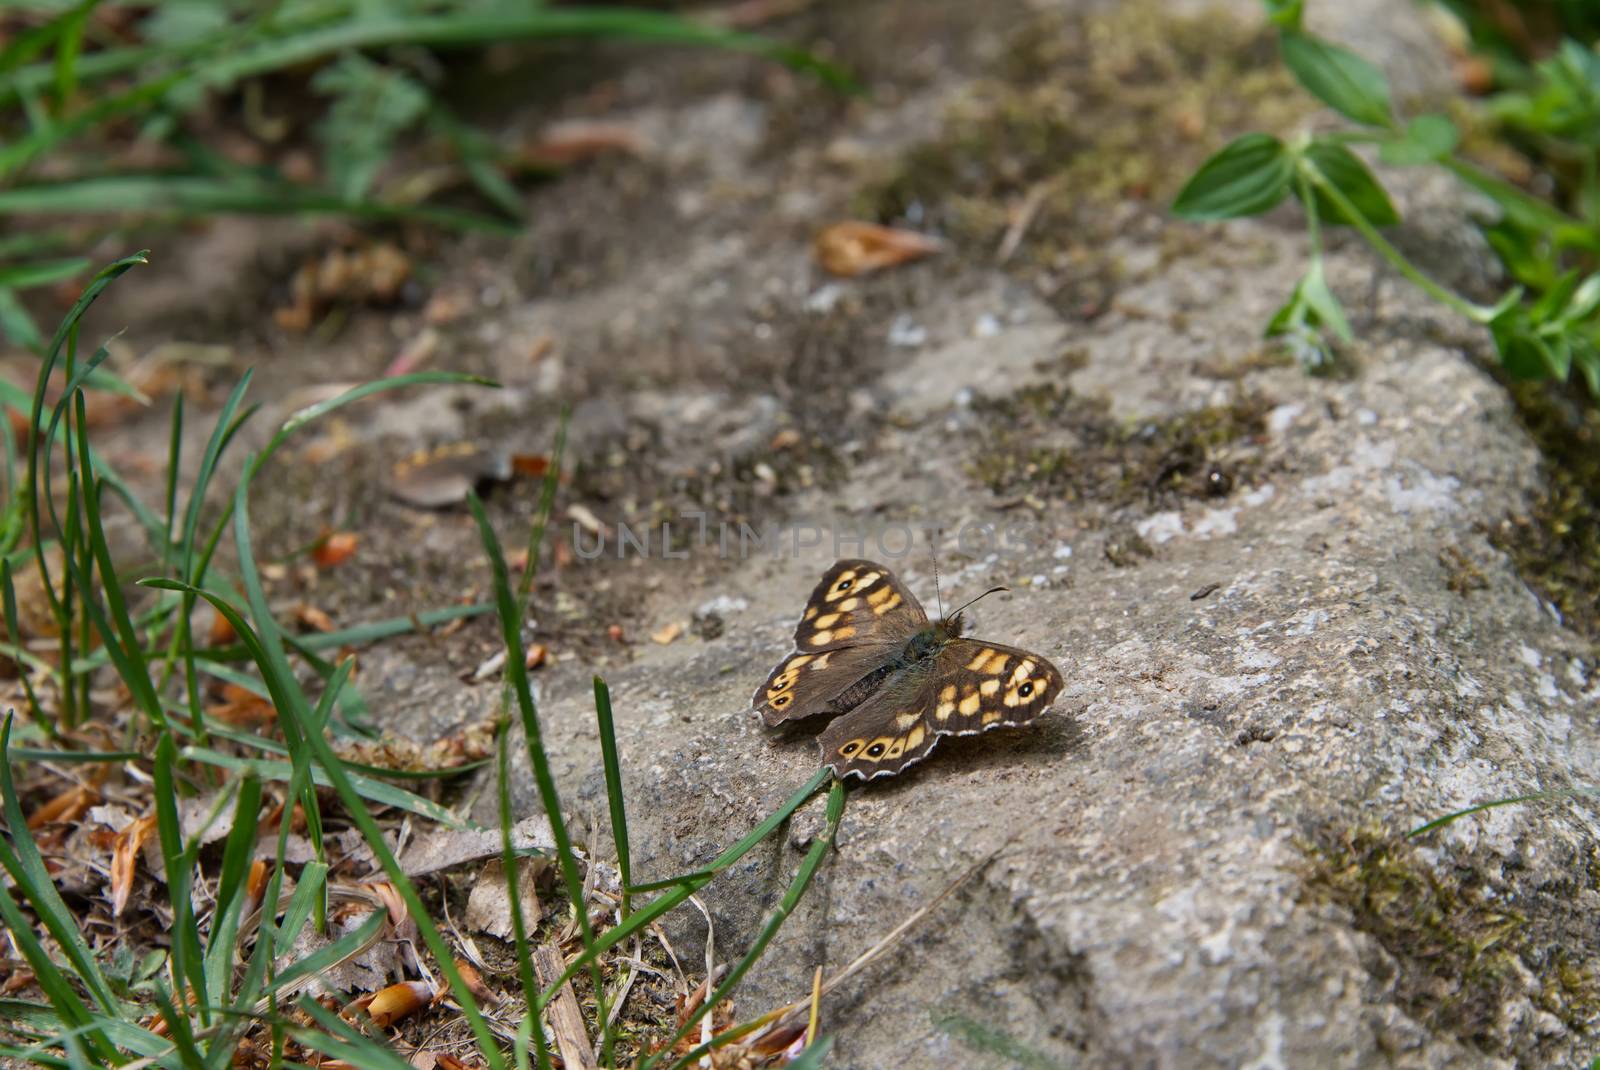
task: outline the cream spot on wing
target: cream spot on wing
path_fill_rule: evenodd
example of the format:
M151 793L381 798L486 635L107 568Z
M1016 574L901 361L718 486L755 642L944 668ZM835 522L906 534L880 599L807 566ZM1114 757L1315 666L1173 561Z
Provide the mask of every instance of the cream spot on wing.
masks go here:
M1000 720L1002 715L997 711L991 711L984 714L982 720L982 724L986 726L996 722Z
M880 616L892 610L902 603L902 598L897 594L893 594L891 598L882 604L875 607L873 611L876 615Z
M905 738L901 737L895 741L884 755L884 760L895 759L899 758L903 753L905 746Z
M1034 667L1034 662L1030 659L1024 661L1018 665L1011 675L1010 682L1013 685L1017 685L1031 675Z
M833 638L833 632L826 630L815 633L808 642L815 646L824 646L831 642Z
M831 628L838 620L841 614L837 612L833 612L816 618L815 625L819 630Z
M989 658L997 652L990 648L982 648L966 666L969 671L979 672L984 671L984 667Z
M914 724L920 719L920 713L915 711L897 714L895 724L897 728L902 730L910 728Z
M808 621L814 618L818 612L818 607L814 606L809 606L805 612L804 619Z
M953 701L946 701L939 704L936 709L935 714L936 718L942 722L946 720L954 713L956 706Z
M840 612L850 612L855 610L859 605L860 599L856 597L851 597L840 603L836 609Z
M918 725L909 732L906 738L906 747L908 750L917 748L925 737L925 729L922 725Z
M999 690L1000 682L998 679L990 679L984 681L979 688L980 694L986 697L994 695Z
M840 640L852 637L857 632L854 626L847 626L838 628L833 631L833 639Z
M856 590L864 589L873 585L881 578L881 573L875 572L870 572L860 577L854 586Z
M878 737L871 742L862 754L863 757L874 762L882 760L890 747L895 741L888 737Z
M810 666L813 671L826 668L832 652L830 651L817 657L815 662Z
M786 668L795 668L803 665L812 660L815 655L809 655L802 654L794 656L786 665Z
M956 687L953 683L943 688L940 694L940 701L947 702L953 701L956 695Z
M875 607L881 604L895 592L890 588L886 587L873 592L866 597L869 604Z
M960 713L964 716L971 716L977 713L981 704L981 699L977 693L973 692L963 698L958 707Z
M986 673L993 675L998 675L1003 673L1006 664L1010 656L1002 652L996 652L989 662L985 669Z

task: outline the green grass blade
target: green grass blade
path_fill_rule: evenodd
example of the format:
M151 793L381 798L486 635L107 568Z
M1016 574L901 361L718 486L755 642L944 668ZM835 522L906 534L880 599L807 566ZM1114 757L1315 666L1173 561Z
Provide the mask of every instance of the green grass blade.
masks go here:
M362 1070L412 1070L411 1065L387 1047L361 1032L336 1014L310 999L304 999L297 1004L303 1012L322 1026L322 1030L291 1028L290 1033L298 1043L331 1058L342 1060Z
M452 829L465 830L473 826L439 804L403 789L351 771L350 779L358 794L375 804L416 814ZM201 746L187 746L180 752L183 759L237 772L249 773L274 782L289 782L293 775L293 766L291 761L242 757L226 754ZM332 786L326 775L313 771L312 781L323 788Z
M469 489L467 501L491 565L493 586L507 655L505 672L520 711L525 743L538 792L555 841L558 865L577 919L586 950L594 948L595 940L583 891L583 881L565 822L547 753L542 743L542 731L528 678L521 632L523 610L513 594L508 570L501 547L478 496ZM608 1019L604 999L604 990L597 963L591 963L594 974L594 988L600 1004L597 1016L604 1027Z
M21 635L17 603L10 562L0 557L0 601L3 605L4 620L8 636L20 639ZM51 725L53 730L53 723L45 715L33 687L30 674L25 670L19 673L29 706L29 713L35 724ZM19 645L10 655L20 661L25 653Z
M102 1011L111 1015L119 1015L122 1007L102 975L97 961L80 934L75 917L62 901L28 828L13 781L9 747L14 715L8 711L0 731L0 804L13 839L9 847L0 836L0 863L17 886L24 890L34 910Z
M71 257L53 260L0 266L0 285L8 288L23 289L53 285L83 274L93 263L86 257Z
M702 870L704 877L687 880L633 913L629 918L597 938L592 948L587 948L568 965L562 975L540 995L541 1003L548 1002L562 985L600 954L645 928L658 918L682 903L712 880L719 871L736 862L770 834L797 809L813 796L832 774L828 767L822 767L807 784L793 794L782 806L742 839L727 849Z
M1583 795L1600 796L1600 787L1581 786L1576 788L1538 792L1485 802L1450 813L1421 825L1407 833L1407 838L1416 837L1449 824L1462 817L1496 808L1529 802L1549 800Z
M750 949L730 971L716 990L701 1003L660 1051L644 1060L639 1070L647 1070L675 1049L678 1043L688 1036L702 1018L731 994L748 971L759 959L800 900L832 843L843 814L845 799L843 782L835 779L827 801L827 828L814 840L783 897L771 913ZM688 1067L704 1054L692 1052L673 1064L675 1068Z
M632 883L630 849L630 842L609 690L601 677L596 674L594 681L595 706L598 724L613 837L622 884L622 920L631 912L631 894L629 890Z
M235 804L235 818L224 848L224 855L215 896L216 905L206 950L206 974L212 985L206 997L211 1004L220 1006L227 995L226 982L231 975L239 918L247 892L246 882L253 858L262 795L260 778L248 772L241 781Z
M208 1021L204 960L198 937L199 931L191 894L195 859L183 842L177 808L176 767L176 747L171 734L164 732L157 743L154 767L154 797L158 830L166 874L166 887L173 912L171 958L174 986L185 1006L197 1005L203 1021ZM188 985L188 994L183 993L183 985Z
M189 77L185 72L175 72L98 101L66 120L56 122L0 149L0 178L10 175L35 159L77 136L121 117L149 111L176 85Z
M187 1014L177 1009L159 985L153 997L168 1028L168 1034L184 1070L206 1070L205 1062L198 1049L193 1031ZM193 998L197 1001L202 997L197 993ZM203 1006L200 1011L206 1013Z

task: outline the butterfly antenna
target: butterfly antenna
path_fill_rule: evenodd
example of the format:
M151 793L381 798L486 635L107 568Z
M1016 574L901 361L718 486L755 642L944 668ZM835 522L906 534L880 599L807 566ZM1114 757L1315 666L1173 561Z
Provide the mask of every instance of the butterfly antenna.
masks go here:
M942 605L942 598L939 587L937 554L933 530L929 530L928 534L930 551L930 555L932 559L933 575L936 592L936 601L941 619L945 616Z
M996 586L989 589L965 603L953 616L958 616L973 604L985 597L991 594L999 592L1008 592L1011 588L1004 586Z

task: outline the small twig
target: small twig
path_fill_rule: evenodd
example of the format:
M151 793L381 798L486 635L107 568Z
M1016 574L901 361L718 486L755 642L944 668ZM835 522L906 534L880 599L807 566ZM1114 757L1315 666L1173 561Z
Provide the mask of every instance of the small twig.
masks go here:
M562 985L549 1007L550 1026L565 1066L571 1070L597 1070L597 1063L584 1026L583 1014L570 982ZM561 953L553 946L544 943L535 950L534 963L541 987L547 987L564 974L565 964ZM539 1023L535 1023L535 1028L543 1028Z
M1003 265L1014 255L1035 219L1046 198L1054 187L1054 181L1047 180L1036 183L1027 193L1022 204L1007 229L996 251L996 263Z

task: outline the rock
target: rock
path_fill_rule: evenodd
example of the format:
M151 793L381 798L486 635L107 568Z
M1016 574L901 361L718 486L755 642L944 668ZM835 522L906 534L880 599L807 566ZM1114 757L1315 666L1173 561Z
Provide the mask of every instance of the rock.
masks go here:
M1051 656L1070 678L1055 713L1024 729L942 742L930 759L891 781L851 787L835 855L735 999L744 1018L806 994L813 968L839 969L990 851L1000 856L886 957L824 1002L840 1066L979 1065L970 1024L1063 1067L1483 1066L1568 1064L1589 1054L1578 1033L1593 975L1563 995L1559 959L1594 962L1596 809L1577 799L1488 810L1407 842L1404 831L1476 803L1600 778L1593 646L1559 622L1483 535L1539 485L1539 459L1500 386L1471 362L1483 340L1403 284L1380 285L1351 378L1312 378L1293 368L1247 363L1223 376L1209 370L1257 352L1260 330L1304 264L1303 235L1271 220L1207 227L1204 248L1123 280L1114 307L1064 338L1083 357L1051 375L1099 412L1041 419L1037 444L1071 446L1131 422L1162 428L1252 394L1265 398L1272 418L1229 443L1242 474L1222 498L1146 493L1038 497L1039 505L1011 510L968 474L984 447L984 421L1024 417L956 403L985 347L1025 385L1040 377L1032 360L1045 335L1005 330L974 347L968 306L938 291L879 325L910 315L930 333L915 351L886 343L877 382L862 382L893 424L836 491L799 491L790 513L817 525L818 546L729 565L718 589L749 603L736 628L699 630L707 642L652 650L610 676L639 880L654 879L702 864L754 825L817 767L813 731L764 731L745 708L748 692L784 653L808 592L840 543L858 553L867 515L1019 533L990 553L939 547L945 606L1004 581L1017 589L987 601L980 634ZM814 801L788 834L764 844L707 889L723 958L748 945L820 824ZM606 809L584 682L555 676L546 695L547 736L574 809ZM1073 556L1070 583L1020 586L1057 568L1062 544L1145 530L1140 553ZM1547 983L1531 998L1484 965L1473 937L1514 915L1499 950ZM1329 253L1329 278L1354 303L1368 290L1374 262L1360 245L1336 241ZM932 607L931 562L923 545L883 558ZM1458 594L1440 562L1452 546L1483 572L1484 589ZM689 917L673 931L687 962L704 927Z

